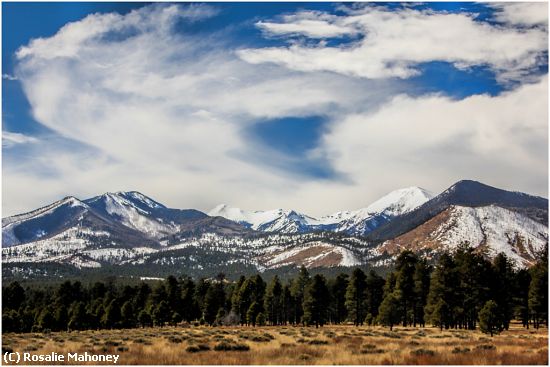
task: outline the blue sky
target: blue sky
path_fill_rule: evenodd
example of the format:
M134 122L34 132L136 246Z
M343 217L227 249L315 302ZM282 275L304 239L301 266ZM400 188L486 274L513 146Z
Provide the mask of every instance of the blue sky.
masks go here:
M3 215L29 210L69 194L83 198L106 191L139 190L171 206L207 210L222 201L249 209L292 208L316 215L364 206L387 192L401 187L422 186L437 193L459 179L472 178L497 186L547 196L547 127L547 24L545 4L414 3L211 3L163 4L133 3L3 3L2 117L3 127Z

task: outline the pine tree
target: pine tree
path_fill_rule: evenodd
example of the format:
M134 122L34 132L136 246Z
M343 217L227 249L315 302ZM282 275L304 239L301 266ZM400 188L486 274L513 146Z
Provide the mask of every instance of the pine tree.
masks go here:
M84 302L74 302L71 306L69 313L69 317L68 330L84 330L88 327L87 316Z
M454 254L454 262L458 279L456 294L458 312L455 311L455 319L459 326L468 329L475 330L479 312L491 295L491 281L493 277L492 265L484 258L483 254L476 252L467 242L460 244Z
M290 285L286 284L283 289L282 304L282 313L283 317L282 322L285 326L288 322L291 322L293 318L293 312L295 308L294 304L294 300L291 293Z
M194 294L194 302L197 306L198 311L199 309L199 313L202 317L202 313L204 309L204 300L207 292L209 288L209 283L203 278L201 278L197 283Z
M266 291L264 302L264 308L266 312L266 320L272 325L278 325L282 324L282 294L283 290L282 285L277 275L276 275L269 284Z
M168 304L166 300L162 300L161 302L157 304L157 306L153 308L152 317L153 322L157 326L163 327L167 321L169 321L170 316L169 309L170 311Z
M247 313L251 305L254 301L254 294L255 286L253 278L247 278L243 283L238 292L238 313L241 319L241 324L245 324L250 325L252 321L247 317Z
M366 320L367 324L372 325L376 319L378 315L378 311L383 299L384 291L385 280L380 276L376 274L373 270L370 270L367 276L366 283L366 314L367 312Z
M222 281L218 281L218 282L211 284L207 291L204 301L203 308L203 317L206 322L211 326L215 322L217 313L218 313L219 309L223 307L225 302L225 294Z
M315 275L305 291L303 305L304 314L303 317L305 325L315 325L317 328L324 325L327 319L328 307L330 300L330 296L325 277L320 274Z
M547 255L537 262L530 270L531 276L531 280L529 288L528 301L528 307L531 319L535 328L538 329L541 323L545 322L548 326L548 264Z
M529 328L529 288L531 280L531 276L528 270L524 269L520 269L516 274L514 281L514 295L515 315L522 323L523 327Z
M491 337L496 333L500 333L503 329L502 313L497 303L492 300L487 301L479 313L479 321L480 329L483 333L487 333L491 335Z
M366 316L365 309L366 293L365 295L366 287L366 277L362 269L356 268L352 273L346 292L346 302L345 302L349 317L351 318L356 326L363 325Z
M25 300L26 296L25 295L25 291L17 281L13 281L7 288L3 288L2 295L2 301L4 309L18 310Z
M266 318L263 312L260 312L256 317L256 324L259 326L265 326L266 322Z
M145 310L141 310L138 316L138 320L141 327L147 327L152 326L152 319L150 314Z
M348 274L340 273L334 280L330 282L330 287L331 298L330 296L331 304L331 321L337 324L341 323L345 321L347 317L347 309L345 303L346 298L345 297L346 291L349 283Z
M56 321L53 315L53 314L49 308L44 308L41 312L38 318L37 327L38 325L38 330L43 332L55 329L56 323Z
M429 291L430 281L430 267L424 258L416 263L413 278L414 286L413 291L415 299L414 305L413 327L418 324L423 328L425 325L424 309L426 305Z
M9 332L20 332L21 330L20 316L18 312L12 309L9 309L2 312L2 330L4 333Z
M134 309L131 301L126 301L123 305L121 309L121 322L123 326L127 328L131 328L135 326L135 320Z
M173 312L171 317L170 322L172 326L178 326L176 325L182 321L182 315L177 312Z
M430 282L430 287L425 312L426 320L430 322L434 325L440 327L440 329L453 327L455 324L455 319L452 312L456 309L458 282L457 275L453 258L448 254L444 253L441 256L435 270L432 274Z
M500 315L500 319L503 323L502 327L506 330L508 330L510 321L513 316L512 286L514 275L513 265L506 255L503 253L499 253L495 258L493 262L493 266L495 286L493 294L493 299L497 304Z
M243 285L246 280L245 276L241 275L235 286L234 290L231 296L231 310L236 314L240 314L240 295L241 289Z
M413 323L414 317L414 311L416 308L416 296L414 292L414 278L415 269L418 258L411 250L405 250L400 253L396 260L396 287L398 291L399 299L401 305L400 309L402 313L401 318L404 327Z
M121 310L119 305L116 299L113 299L109 304L105 310L105 312L101 320L102 327L104 328L111 329L119 327L119 324L121 320Z
M379 311L378 317L378 322L384 326L388 326L392 330L394 325L398 324L401 320L402 316L402 304L401 298L398 294L400 290L394 290L394 292L388 293L384 298L380 306Z
M252 326L256 326L257 317L260 313L261 311L261 307L259 303L255 301L254 300L246 313L247 324L249 325L252 324Z
M294 313L292 323L297 324L301 322L303 323L302 317L303 315L303 308L302 308L305 290L310 280L310 276L308 271L305 266L302 265L299 272L298 276L294 280L291 287L291 293L294 300Z
M182 316L185 321L190 322L200 317L200 313L195 297L195 284L192 279L188 277L183 281L182 290L181 289L182 294L181 298L182 308Z
M173 312L180 312L182 305L181 294L181 290L180 285L177 279L173 276L169 276L165 281L166 285L167 299L168 305L172 313Z
M63 304L57 304L55 310L54 315L55 321L55 325L53 329L52 330L58 331L65 330L67 329L68 321L69 323L68 312L68 307Z

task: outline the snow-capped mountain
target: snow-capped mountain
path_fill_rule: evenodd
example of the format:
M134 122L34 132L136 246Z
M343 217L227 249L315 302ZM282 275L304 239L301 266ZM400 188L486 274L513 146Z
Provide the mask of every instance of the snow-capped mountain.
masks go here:
M190 219L198 219L206 217L204 213L194 210L184 210L170 209L148 197L136 191L125 192L107 193L83 201L96 212L105 217L118 222L128 227L136 230L154 239L160 239L168 235L176 233L182 223Z
M415 209L398 216L369 233L367 237L374 242L380 242L397 237L419 226L453 205L468 207L477 207L494 205L499 207L506 208L546 225L548 224L548 199L517 192L508 191L496 188L471 180L463 180L456 183L432 199L419 206Z
M327 226L334 226L333 230L339 232L344 232L348 234L364 236L384 224L390 221L394 218L409 212L433 198L435 196L428 191L418 187L411 187L393 191L379 199L365 208L350 212L339 212L329 216L319 219L320 224Z
M322 267L368 265L373 266L388 266L401 250L408 249L434 257L445 251L451 251L465 241L491 258L502 251L520 267L526 267L533 263L539 251L548 244L548 199L498 189L473 181L460 181L435 197L428 191L415 187L393 191L365 208L353 211L342 211L318 219L291 210L247 211L221 204L207 214L194 210L172 209L136 191L108 193L84 200L68 197L28 213L2 219L2 258L4 272L10 276L73 274L83 268L108 268L110 272L135 272L156 276L176 271L188 274L216 275L219 271L241 273L246 269L252 272L296 266Z
M182 210L169 208L137 191L108 193L88 199L82 201L73 197L68 197L47 206L27 213L6 218L2 222L2 246L7 247L51 238L64 233L74 233L104 231L110 234L110 243L117 240L133 246L140 246L146 244L155 244L160 245L160 241L171 235L177 235L181 230L190 231L207 228L209 232L217 233L217 229L230 221L225 220L208 223L200 220L209 218L205 213L192 209ZM238 226L243 232L247 229ZM70 231L75 228L79 230Z
M303 214L298 213L292 210L286 210L280 209L264 211L246 211L239 208L231 207L225 204L220 204L208 212L208 216L219 216L241 224L256 231L269 232L292 233L299 233L311 231L311 226L315 224L316 220Z
M89 234L98 233L109 233L109 244L116 243L122 243L131 244L135 246L153 244L150 240L138 231L106 218L92 209L89 205L73 197L67 197L59 201L31 212L6 218L2 222L2 246L7 247L44 240L60 235L73 229L72 233L77 234L83 231ZM95 243L103 243L103 240Z
M301 233L317 231L329 231L342 232L352 235L364 236L374 229L387 222L396 216L407 213L431 199L434 195L420 187L410 187L393 191L366 207L355 211L342 211L319 218L315 218L292 210L247 211L224 204L219 205L211 210L207 215L214 216L220 216L236 222L254 230L266 232L295 233Z
M75 219L87 210L87 206L79 200L73 197L67 197L63 199L46 206L27 213L13 216L2 219L2 246L7 247L27 242L38 240L43 237L48 233L53 233L58 232L63 228L75 223Z
M453 205L418 227L394 239L386 241L376 250L380 253L398 254L402 249L409 249L418 252L424 252L432 254L456 249L461 243L467 242L473 247L486 252L488 256L492 258L502 251L519 267L526 267L531 265L535 262L537 254L541 252L548 243L548 227L518 212L494 205L475 207Z

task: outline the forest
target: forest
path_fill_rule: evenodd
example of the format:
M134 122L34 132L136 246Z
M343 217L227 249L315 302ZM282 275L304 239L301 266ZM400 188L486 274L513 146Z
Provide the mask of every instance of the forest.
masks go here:
M23 286L16 281L2 287L3 305L2 316L3 332L39 332L81 330L114 329L186 324L215 326L226 325L264 326L269 325L295 325L321 327L328 324L381 325L391 329L397 325L416 327L430 325L445 329L477 329L492 335L507 330L512 319L518 320L526 328L548 325L548 258L547 249L530 269L515 269L509 258L501 253L491 261L465 244L452 253L442 254L434 265L410 251L404 251L396 258L394 269L384 278L372 270L366 272L356 267L350 275L342 273L329 279L320 274L311 275L305 267L301 268L297 276L283 283L277 275L266 281L258 274L248 277L242 276L236 281L228 281L222 273L211 279L169 276L166 280L153 283L142 282L136 285L120 284L115 281L93 283L84 285L79 281L66 281L56 286Z

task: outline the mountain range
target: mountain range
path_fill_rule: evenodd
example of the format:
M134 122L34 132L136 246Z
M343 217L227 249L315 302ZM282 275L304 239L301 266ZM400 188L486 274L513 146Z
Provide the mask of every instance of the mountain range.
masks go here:
M108 269L115 273L130 273L152 276L169 271L196 275L224 271L260 271L305 265L309 267L364 266L387 266L402 249L411 249L432 259L466 241L490 258L500 252L506 253L518 267L527 267L533 263L537 255L548 243L548 199L526 194L502 190L474 181L464 180L456 183L437 196L416 186L394 191L365 207L354 211L343 211L317 218L292 210L247 211L222 204L205 213L192 209L176 209L170 208L136 191L108 193L85 200L69 197L30 212L5 218L2 222L2 246L3 276L58 276L90 269Z

